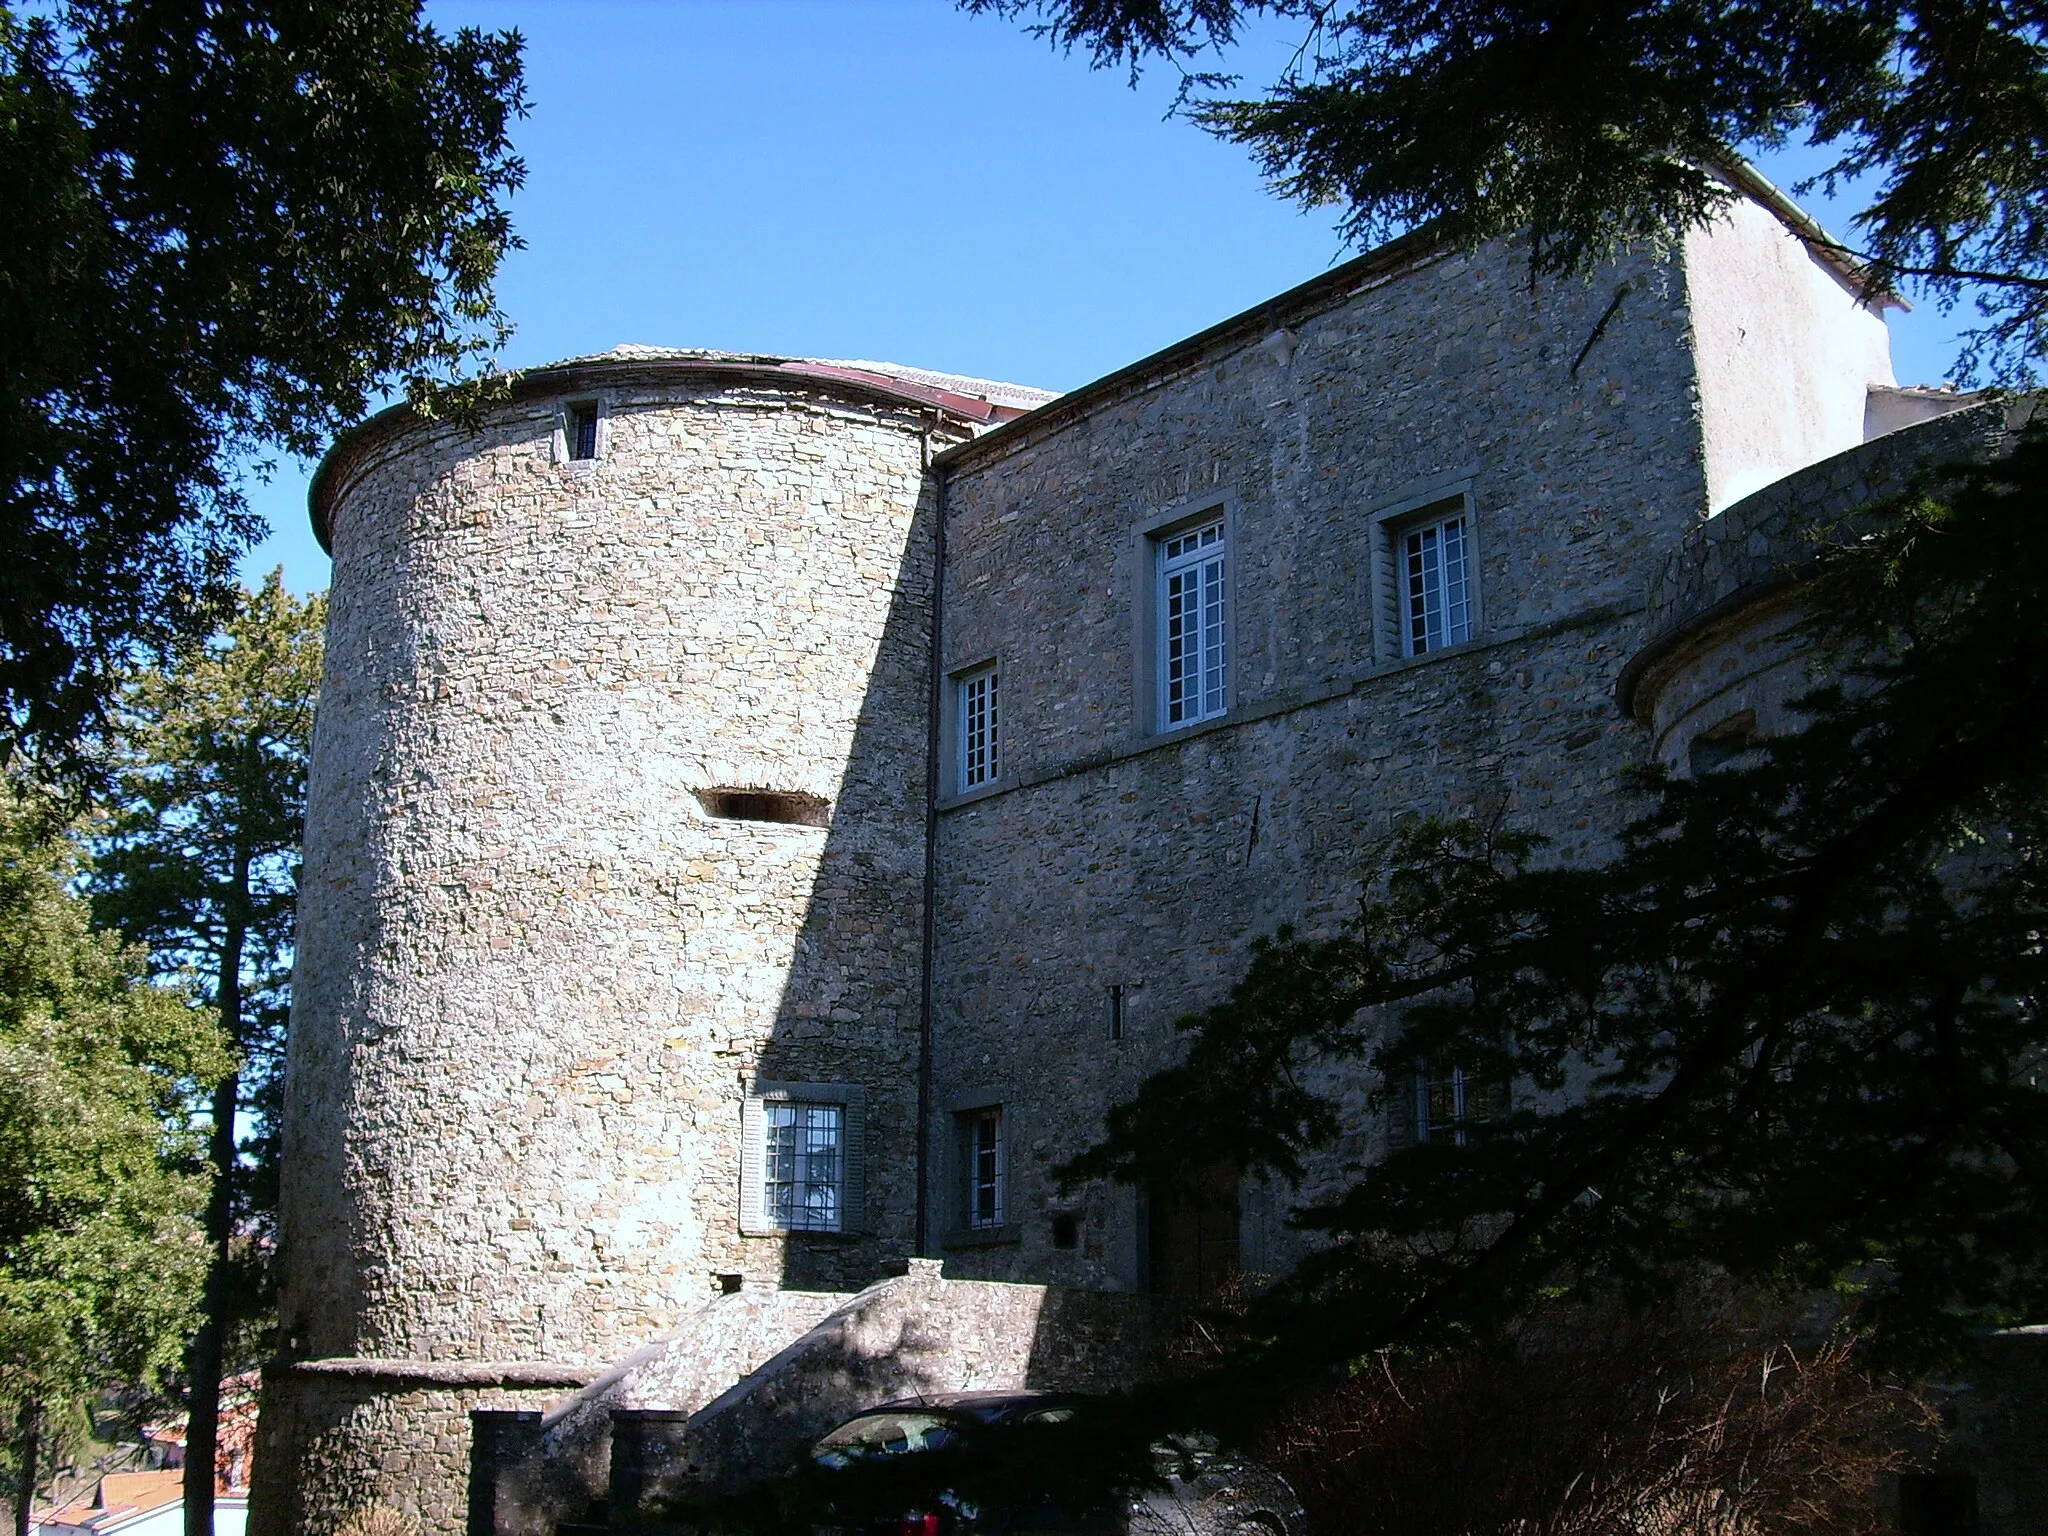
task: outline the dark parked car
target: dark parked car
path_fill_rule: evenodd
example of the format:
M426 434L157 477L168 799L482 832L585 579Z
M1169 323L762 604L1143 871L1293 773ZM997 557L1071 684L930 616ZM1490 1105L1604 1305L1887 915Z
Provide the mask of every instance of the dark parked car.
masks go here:
M1153 1452L1166 1484L1114 1505L1075 1514L1046 1501L1022 1508L976 1509L945 1490L933 1490L922 1506L885 1525L859 1527L858 1536L1053 1536L1306 1536L1306 1520L1298 1498L1280 1475L1205 1441L1193 1439L1159 1443ZM912 1454L942 1447L987 1425L1057 1422L1071 1416L1084 1397L1030 1392L947 1393L895 1401L864 1412L836 1428L813 1447L812 1458L826 1467L842 1467L867 1457Z

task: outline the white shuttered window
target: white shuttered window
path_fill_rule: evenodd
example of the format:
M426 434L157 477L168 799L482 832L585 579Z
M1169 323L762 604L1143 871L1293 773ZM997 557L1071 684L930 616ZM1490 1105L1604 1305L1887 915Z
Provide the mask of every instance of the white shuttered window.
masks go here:
M1162 728L1170 729L1221 716L1228 709L1227 554L1224 523L1220 520L1159 540L1159 619Z

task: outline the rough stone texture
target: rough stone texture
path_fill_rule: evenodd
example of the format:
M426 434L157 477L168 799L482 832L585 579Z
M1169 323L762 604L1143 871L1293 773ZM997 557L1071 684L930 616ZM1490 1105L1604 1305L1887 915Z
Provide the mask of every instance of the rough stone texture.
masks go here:
M1663 564L1648 592L1648 633L1653 642L1708 615L1730 601L1797 579L1815 560L1820 535L1859 506L1903 491L1915 475L1944 464L1976 461L1996 451L2032 413L2032 401L1973 405L1887 434L1814 463L1741 500L1694 529Z
M1054 434L1034 438L1028 421L957 452L950 478L943 656L949 667L998 658L1005 712L1003 786L945 808L939 831L936 1104L1003 1085L1012 1132L1010 1243L948 1249L955 1272L1123 1289L1145 1284L1141 1222L1128 1194L1085 1193L1079 1249L1052 1247L1050 1167L1099 1135L1106 1108L1175 1055L1174 1018L1220 999L1242 971L1250 939L1288 922L1314 931L1350 910L1367 847L1401 815L1504 803L1514 821L1552 836L1556 858L1585 858L1605 845L1620 777L1641 748L1611 699L1614 676L1639 642L1641 592L1706 504L1684 286L1670 270L1640 262L1592 283L1531 292L1519 252L1492 249L1476 258L1440 257L1293 322L1299 345L1284 366L1253 337L1105 402ZM1222 724L1164 737L1132 674L1153 582L1144 527L1219 492L1230 498L1233 710ZM1402 661L1371 588L1387 534L1374 512L1460 480L1468 485L1479 558L1481 617L1471 644ZM1243 1241L1249 1269L1279 1270L1293 1242L1278 1199L1248 1190ZM1348 1133L1328 1173L1376 1154L1385 1132L1352 1082ZM1634 294L1577 370L1570 368L1624 276ZM1107 988L1126 987L1126 1037L1107 1039Z
M270 1528L330 1536L348 1513L378 1504L416 1518L426 1530L456 1531L464 1527L470 1454L469 1413L475 1408L540 1409L560 1395L560 1388L517 1390L413 1386L388 1378L300 1376L288 1364L265 1370L258 1463L269 1457L270 1468L258 1471L261 1505Z
M611 1413L615 1410L662 1410L689 1415L758 1369L850 1299L843 1294L745 1288L705 1303L670 1336L640 1348L583 1390L551 1407L540 1424L531 1454L497 1468L497 1492L503 1515L494 1527L503 1536L550 1536L558 1522L582 1518L591 1500L604 1496L611 1459Z
M931 539L926 453L965 434L929 413L847 402L801 382L754 386L671 371L604 390L605 452L597 462L559 462L559 398L521 396L477 436L420 427L372 445L332 495L333 609L312 770L286 1125L282 1318L292 1356L604 1363L669 1330L729 1272L761 1285L854 1289L901 1261L912 1245ZM857 1083L868 1090L866 1207L849 1237L742 1238L737 1230L741 1084L754 1076ZM358 1433L332 1386L285 1375L267 1399L254 1520L261 1533L296 1527L273 1486L303 1476L309 1511L408 1484L402 1457L286 1453L285 1446ZM712 820L691 791L720 784L807 792L835 803L829 829ZM375 1414L423 1415L448 1435L470 1403L406 1396L407 1407L345 1402L367 1444L399 1445Z

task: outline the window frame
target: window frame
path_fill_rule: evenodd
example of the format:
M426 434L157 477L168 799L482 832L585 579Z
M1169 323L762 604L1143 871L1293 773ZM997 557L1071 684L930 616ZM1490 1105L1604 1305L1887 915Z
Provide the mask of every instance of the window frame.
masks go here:
M958 1113L955 1118L959 1140L962 1180L961 1226L971 1231L985 1232L1003 1227L1008 1221L1007 1198L1008 1148L1003 1104L994 1104ZM983 1130L993 1130L984 1144ZM984 1196L988 1197L986 1213L983 1208Z
M865 1229L866 1096L863 1088L847 1083L756 1082L742 1097L742 1115L739 1230L743 1236L783 1236L828 1239L860 1235ZM767 1160L770 1145L769 1106L835 1107L841 1111L838 1204L839 1224L835 1227L794 1226L781 1223L770 1208Z
M1472 569L1471 520L1461 501L1441 505L1454 508L1441 517L1427 515L1394 529L1397 594L1400 610L1400 643L1405 657L1419 657L1468 643L1473 637L1475 574ZM1417 647L1417 540L1436 534L1436 557L1429 590L1422 595L1423 610L1420 616L1425 633ZM1448 569L1445 533L1454 527L1457 531L1458 585L1463 589L1453 594ZM1427 634L1429 598L1437 598L1444 638L1432 645ZM1452 634L1452 612L1462 606L1463 633Z
M1015 1148L1018 1134L1017 1097L1009 1087L997 1085L955 1096L942 1104L945 1151L940 1172L944 1182L941 1193L942 1243L951 1249L1021 1242L1022 1229L1018 1213ZM999 1220L976 1224L970 1199L974 1176L971 1134L976 1119L992 1112L998 1117L999 1134L998 1205Z
M1188 500L1140 522L1134 531L1134 589L1138 595L1135 631L1134 714L1139 740L1169 737L1230 721L1240 706L1242 675L1237 573L1242 561L1238 497L1221 489ZM1173 539L1213 524L1220 524L1222 560L1221 607L1223 683L1221 709L1179 721L1169 720L1167 646L1167 577L1165 549Z
M1412 1079L1414 1139L1417 1144L1426 1144L1447 1132L1450 1143L1455 1146L1466 1146L1470 1128L1495 1123L1512 1109L1511 1085L1479 1081L1479 1091L1489 1096L1498 1095L1498 1108L1492 1112L1468 1112L1468 1097L1474 1081L1462 1067L1453 1066L1447 1078L1426 1068L1414 1073ZM1449 1087L1453 1101L1453 1114L1434 1136L1431 1106L1432 1093L1440 1085Z
M566 466L589 465L602 461L607 457L610 433L610 404L607 395L565 397L558 405L552 435L552 449L555 462ZM575 452L578 414L589 410L594 416L594 453L588 457L578 457Z
M1486 620L1481 513L1474 491L1474 475L1469 474L1421 484L1373 509L1368 515L1373 528L1371 564L1374 663L1379 666L1425 660L1483 641ZM1407 538L1412 533L1462 518L1468 631L1465 638L1419 652L1412 648L1408 599Z
M952 733L954 741L954 792L963 794L988 788L1000 782L1002 775L1002 727L1001 666L992 659L952 673ZM980 778L969 778L972 765L970 691L977 684L987 685L985 739L982 749L986 764Z

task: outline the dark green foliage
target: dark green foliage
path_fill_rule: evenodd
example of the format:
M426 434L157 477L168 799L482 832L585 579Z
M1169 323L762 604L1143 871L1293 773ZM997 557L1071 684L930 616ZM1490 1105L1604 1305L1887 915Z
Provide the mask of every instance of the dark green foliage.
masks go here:
M103 1389L149 1387L174 1364L193 1316L207 1259L196 1214L207 1196L200 1138L184 1131L196 1098L232 1067L232 1057L210 1020L181 991L148 984L145 956L90 925L87 904L75 894L76 850L48 832L47 809L25 803L12 784L0 785L0 1432L0 1459L12 1459L17 1411L38 1402L47 1443L80 1417L80 1404Z
M270 1299L276 1175L274 1108L287 1020L308 756L321 668L325 599L295 600L275 572L259 592L242 591L220 632L167 667L138 670L120 688L105 766L112 803L98 826L89 888L97 916L146 948L159 975L186 983L235 1048L240 1064L213 1087L208 1155L214 1175L205 1228L213 1262L206 1279L201 1326L188 1349L188 1528L209 1529L219 1383L224 1375L261 1364ZM237 1144L237 1121L251 1116L256 1135Z
M1701 1260L1764 1286L1837 1290L1879 1340L1908 1359L1940 1354L1970 1330L2048 1312L2048 1022L2042 1015L2048 899L2048 670L2038 597L2048 586L2048 435L2031 431L2010 460L1877 514L1886 529L1836 550L1814 592L1814 641L1835 651L1843 683L1812 698L1808 728L1694 780L1645 776L1643 809L1611 863L1588 869L1541 863L1539 843L1500 826L1430 821L1406 829L1368 860L1376 880L1355 920L1333 938L1267 940L1229 1000L1188 1021L1189 1055L1114 1113L1107 1140L1068 1167L1067 1177L1170 1182L1222 1158L1291 1178L1342 1126L1342 1110L1313 1086L1330 1065L1367 1067L1398 1094L1426 1064L1458 1063L1480 1079L1511 1077L1526 1090L1505 1120L1403 1150L1297 1213L1329 1246L1251 1313L1241 1359L1283 1381L1390 1344L1438 1344L1495 1331L1553 1288L1601 1277L1647 1294L1675 1267Z
M314 707L321 674L325 599L295 599L274 572L258 591L241 590L218 633L162 666L136 669L123 679L100 761L107 784L106 808L91 828L94 854L87 883L96 917L146 948L160 977L185 981L201 1005L219 1012L242 1059L238 1079L252 1093L281 1067L295 924L298 868Z
M1665 242L1710 215L1730 194L1710 168L1745 148L1808 133L1837 154L1826 180L1875 174L1877 191L1848 239L1876 287L1915 282L1945 305L1967 295L1983 314L1965 363L2010 381L2030 376L2048 333L2048 228L2037 212L2048 163L2048 17L2036 6L1905 0L1534 0L962 0L969 10L1036 16L1054 43L1133 70L1152 57L1186 68L1225 48L1259 15L1301 25L1305 37L1294 67L1258 96L1237 96L1235 79L1204 73L1189 77L1194 119L1253 152L1284 196L1340 209L1347 236L1370 243L1424 222L1464 245L1528 233L1536 272L1575 272L1624 244Z
M31 748L64 768L130 659L202 635L226 608L234 560L260 529L236 487L237 458L272 446L308 455L394 383L421 399L467 373L503 336L490 282L513 238L499 200L523 178L506 133L523 100L517 36L466 31L447 39L420 21L416 0L67 0L0 13L0 376L0 752Z

